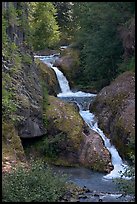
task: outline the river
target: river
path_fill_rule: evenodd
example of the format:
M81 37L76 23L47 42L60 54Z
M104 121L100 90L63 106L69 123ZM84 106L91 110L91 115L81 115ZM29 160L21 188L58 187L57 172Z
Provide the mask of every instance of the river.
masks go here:
M121 177L121 173L123 173L127 167L127 164L124 163L118 152L115 147L111 144L109 139L105 136L103 132L98 126L96 118L94 114L89 111L89 105L92 100L96 97L96 94L88 93L87 93L80 91L75 92L70 89L69 83L65 76L64 75L57 67L53 66L53 65L55 61L59 56L59 52L58 54L54 54L47 56L36 56L34 57L38 58L46 64L47 64L49 68L53 69L55 72L60 86L61 92L56 96L63 100L68 101L74 102L78 105L79 109L79 113L81 116L91 129L95 131L100 135L104 142L105 147L108 149L111 155L112 161L114 168L109 174L105 174L91 171L91 170L84 168L74 168L58 167L54 167L53 169L58 172L65 173L69 176L69 180L72 181L81 187L85 186L93 193L88 197L87 195L87 199L81 200L79 201L82 202L98 202L99 199L104 201L105 202L122 202L127 201L131 198L123 197L119 190L118 190L116 182L112 182L114 178L119 178ZM122 177L125 179L130 179L127 177ZM97 196L93 195L98 195L98 198Z

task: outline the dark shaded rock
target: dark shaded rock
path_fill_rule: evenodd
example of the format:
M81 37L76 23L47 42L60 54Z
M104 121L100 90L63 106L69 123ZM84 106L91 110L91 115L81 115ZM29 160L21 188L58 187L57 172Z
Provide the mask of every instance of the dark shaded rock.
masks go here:
M42 56L46 55L50 55L59 53L59 50L53 50L46 48L45 50L41 50L36 52L35 54L38 55L44 55Z

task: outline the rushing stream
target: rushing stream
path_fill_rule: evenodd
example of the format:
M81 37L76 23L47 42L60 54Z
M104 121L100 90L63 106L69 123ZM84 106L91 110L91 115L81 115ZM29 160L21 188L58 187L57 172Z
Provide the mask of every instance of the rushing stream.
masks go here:
M94 178L91 174L92 179L89 179L89 177L86 177L84 173L83 174L85 178L82 179L85 179L81 181L79 177L80 177L80 172L84 172L84 171L84 168L81 169L69 168L70 169L64 168L64 172L71 173L74 175L70 177L72 180L79 185L84 185L90 188L94 186L94 189L101 192L101 189L105 189L107 193L111 187L111 192L116 192L115 186L114 185L112 181L113 178L120 178L122 173L126 171L124 170L128 167L127 166L123 161L115 147L111 144L109 139L104 135L103 131L99 128L94 114L89 111L89 105L92 100L96 97L96 94L81 92L83 91L76 91L78 92L71 91L68 81L64 75L57 67L53 66L53 65L55 61L59 56L59 53L55 55L55 54L47 56L36 56L46 64L55 71L60 87L61 91L57 96L63 100L77 103L77 104L79 108L79 113L84 120L92 130L96 131L102 138L104 142L105 147L107 148L111 155L112 161L114 168L110 173L106 175L98 173L95 175L99 174L98 175L99 182L98 183L96 177L94 174ZM88 176L90 171L91 170L85 170L86 171L88 171ZM128 179L127 177L123 177L123 178ZM75 175L75 172L79 173Z

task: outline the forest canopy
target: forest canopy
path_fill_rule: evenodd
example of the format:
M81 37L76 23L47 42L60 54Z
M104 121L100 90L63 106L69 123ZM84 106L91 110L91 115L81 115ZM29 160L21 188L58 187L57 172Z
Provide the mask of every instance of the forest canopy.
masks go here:
M98 90L99 89L110 83L117 75L129 69L134 71L135 66L134 63L135 30L135 2L60 2L27 2L22 4L24 4L26 8L28 18L26 20L24 15L22 19L22 28L25 32L27 44L35 51L43 50L47 48L54 49L63 44L75 44L79 51L80 55L80 65L77 74L76 84L86 86L90 86L93 82ZM12 20L18 27L18 20L20 13L19 7L16 9L11 6L11 18L8 18L4 13L2 24L3 41L3 45L6 44L7 40L5 36L5 30L8 25L12 24Z

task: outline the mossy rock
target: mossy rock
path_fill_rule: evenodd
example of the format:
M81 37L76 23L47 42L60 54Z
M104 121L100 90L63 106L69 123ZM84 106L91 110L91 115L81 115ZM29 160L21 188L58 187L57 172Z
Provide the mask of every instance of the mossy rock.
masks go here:
M134 127L127 122L125 125L125 121L126 122L122 115L121 117L118 118L116 122L115 120L115 125L113 128L112 126L113 134L111 137L112 144L113 142L117 148L118 149L120 150L120 154L123 158L128 159L130 159L130 155L133 154L135 154L135 131Z
M60 99L53 96L48 96L48 103L46 108L43 113L46 118L47 122L46 126L47 128L47 134L45 135L34 144L30 146L27 150L28 150L27 155L31 155L34 159L36 157L41 158L47 162L55 165L64 166L84 166L88 168L102 172L109 172L111 168L111 160L110 155L108 151L104 146L102 140L99 135L93 131L89 132L88 127L84 122L74 104L63 101Z
M44 81L47 88L48 94L51 95L57 96L57 95L60 91L60 87L55 73L53 69L52 71L52 68L50 68L44 63L37 59L36 61L38 68L40 72L42 82L43 81Z
M5 157L9 157L15 160L19 161L23 161L25 160L25 156L21 141L21 140L17 133L13 124L9 122L7 123L8 122L3 122L2 125L2 161L3 159L3 162Z
M35 149L37 149L40 153L41 149L44 155L43 156L49 161L57 165L61 165L68 166L77 165L79 161L79 151L84 138L83 135L83 125L84 125L83 121L78 112L73 105L66 102L64 102L57 98L53 96L49 96L48 99L48 104L46 109L44 113L43 113L47 118L47 133L39 143L35 144ZM36 146L39 145L39 148Z
M91 112L94 112L98 119L99 127L103 130L106 135L109 135L109 139L110 137L112 143L116 146L119 152L123 159L130 159L129 153L133 153L134 155L135 133L135 75L132 71L128 71L118 76L110 85L103 88L98 94L92 104L91 102L90 108Z
M79 114L76 110L74 106L71 104L66 103L68 102L64 102L59 99L52 96L49 96L49 104L50 104L47 108L46 114L47 112L48 121L52 121L50 122L54 123L54 127L62 131L63 132L67 133L68 139L69 139L75 142L74 146L78 149L80 143L82 138L83 138L81 134L83 130L83 121ZM49 130L51 127L51 123L49 123L48 128ZM53 129L53 126L52 127Z

